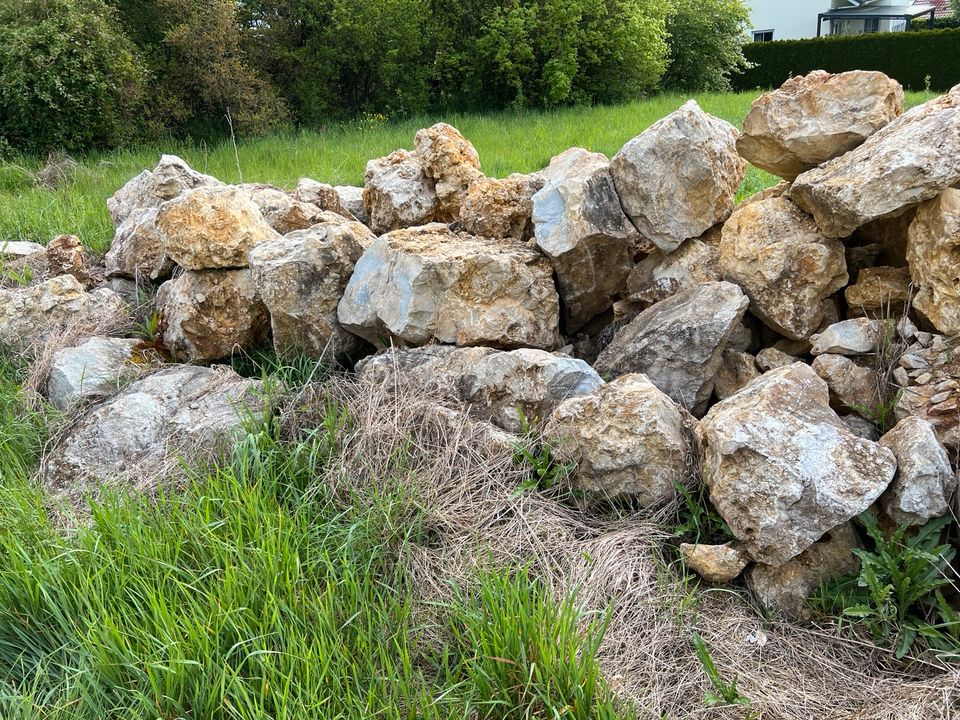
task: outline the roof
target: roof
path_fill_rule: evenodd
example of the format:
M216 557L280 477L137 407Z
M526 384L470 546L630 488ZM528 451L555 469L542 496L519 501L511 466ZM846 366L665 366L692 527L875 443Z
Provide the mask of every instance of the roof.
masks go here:
M952 15L952 10L950 0L915 0L914 5L933 5L936 10L936 17L947 17Z
M920 17L935 9L934 5L928 1L911 5L887 6L866 6L838 8L821 13L820 16L825 19L854 19L900 17Z

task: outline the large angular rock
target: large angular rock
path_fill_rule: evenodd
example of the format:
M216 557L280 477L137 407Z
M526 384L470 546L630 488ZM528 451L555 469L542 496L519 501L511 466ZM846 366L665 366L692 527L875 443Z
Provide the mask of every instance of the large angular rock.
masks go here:
M350 220L360 220L354 211L358 206L363 213L362 188L354 187L336 187L307 178L301 178L291 196L295 201L315 205L323 211L336 213ZM345 200L349 195L349 203Z
M715 226L701 237L685 241L675 251L667 253L657 247L632 269L627 280L627 289L631 300L649 305L671 296L682 288L699 283L722 280L719 262L720 226Z
M744 176L746 164L736 151L737 129L728 123L705 113L693 99L625 144L611 161L610 172L625 212L642 235L667 252L674 250L686 239L698 237L711 227L727 218L734 207L735 194Z
M565 400L592 392L603 385L603 381L590 366L581 360L533 349L521 349L507 352L478 347L459 348L448 346L432 345L408 350L390 350L356 364L360 380L389 385L399 381L428 392L439 392L467 405L472 413L512 432L520 433L524 429L523 416L531 425L546 419L557 405Z
M871 365L842 355L832 354L822 354L815 358L811 366L815 373L827 383L835 406L848 408L856 411L867 419L874 421L879 421L881 399L880 392L881 384L877 369Z
M760 375L754 356L744 352L728 349L723 352L722 361L714 380L714 392L717 398L722 400L734 395Z
M317 204L300 200L278 188L268 185L248 185L240 186L259 208L267 224L282 235L295 231L306 229L321 221L326 211ZM338 205L339 198L331 186L326 186Z
M789 79L777 90L767 93L754 101L743 123L743 133L737 141L737 149L743 157L757 167L789 180L860 145L871 135L903 113L903 90L899 83L880 72L866 71L852 71L834 75L822 70L816 70L804 76L796 76Z
M70 326L92 327L115 325L124 313L124 303L113 291L104 288L87 292L73 275L61 275L35 285L9 290L0 289L0 345L12 349L22 350L37 342L41 342L52 333Z
M144 171L128 182L107 200L107 206L116 227L123 224L135 211L158 207L163 203L176 197L188 190L199 187L216 187L224 185L218 179L195 171L182 159L173 155L163 155L153 171Z
M950 189L919 207L909 230L907 257L914 286L918 289L912 303L939 331L949 335L960 335L960 284L958 280L958 257L960 253L960 190Z
M546 433L558 458L565 462L576 463L572 483L580 489L607 497L632 496L643 506L655 506L675 496L675 482L682 480L687 473L691 450L690 436L685 430L685 418L680 408L643 375L629 373L590 393L564 401L553 412L548 421Z
M269 328L269 315L261 300L249 269L195 272L188 271L162 285L158 291L156 305L163 318L163 342L175 356L193 361L212 361L228 357L235 351L257 345L266 338Z
M873 135L857 148L797 177L789 192L791 198L803 209L813 215L821 231L828 237L844 238L860 227L879 218L892 217L917 204L931 199L960 181L960 85L948 94L911 109Z
M358 351L362 341L356 336L342 328L337 320L337 307L357 261L363 253L363 247L354 234L339 232L340 223L322 223L305 230L292 232L277 241L256 246L249 253L250 271L258 293L270 314L274 345L279 353L298 352L321 358L342 358Z
M610 343L600 354L594 366L603 377L613 377L628 373L643 373L661 390L682 406L696 415L702 414L712 393L713 381L722 361L722 354L744 315L748 304L747 298L737 286L726 282L711 282L687 288L642 312L616 335Z
M559 303L549 261L524 243L510 240L495 240L454 233L441 223L395 231L377 239L361 257L339 305L338 316L341 326L381 347L391 341L418 346L433 340L457 345L486 345L504 348L524 347L551 348L558 344Z
M895 317L902 315L905 303L909 300L911 292L910 287L911 280L909 270L903 267L880 266L863 268L858 274L856 283L847 287L844 293L849 314L857 313L872 317L884 316Z
M704 444L703 474L713 504L754 560L778 567L805 550L828 531L867 509L892 482L897 463L891 450L855 436L830 408L828 386L805 364L797 363L765 373L736 395L715 405L699 424Z
M863 355L875 353L885 341L893 337L894 330L892 322L863 318L855 318L831 324L820 332L811 336L811 354L816 355L831 353L845 355Z
M542 174L514 174L504 179L482 178L473 182L462 199L459 218L464 230L470 234L484 237L526 239L533 234L532 215L534 194L543 187L544 181Z
M542 174L545 181L544 187L533 196L533 219L537 246L552 260L564 306L567 332L572 332L580 328L594 316L608 309L623 288L633 264L633 244L637 233L623 212L609 170L609 162L604 155L577 148L572 148L552 159L550 165Z
M190 270L247 268L247 255L250 249L259 243L274 241L281 237L265 220L259 208L250 198L248 193L237 187L228 186L220 188L201 188L190 190L163 205L157 215L156 226L163 239L167 255L180 266Z
M333 187L336 192L341 206L347 210L357 220L362 223L366 224L370 221L363 200L363 187L341 185Z
M167 255L163 237L158 230L156 224L158 208L147 208L134 211L118 226L110 248L105 257L105 267L107 276L152 281L161 280L169 277L176 265Z
M438 201L433 182L426 175L421 165L411 152L400 149L385 157L368 161L366 166L363 199L369 220L369 227L378 235L406 227L423 225L432 222L438 210Z
M462 200L472 183L483 177L480 167L479 156L473 145L454 127L445 123L438 123L428 128L419 130L415 136L415 154L427 177L433 180L438 203L435 217L437 221L452 222L459 216Z
M33 256L39 255L45 252L45 247L38 243L27 241L15 241L5 240L0 242L0 259L7 261L14 261Z
M45 484L50 491L80 490L88 482L125 479L141 486L147 485L165 471L177 468L178 456L185 452L192 458L206 456L229 449L231 442L243 433L246 413L258 414L264 403L259 382L242 378L224 366L210 368L182 365L167 368L135 382L113 398L89 409L51 452L44 471Z
M769 612L778 614L792 620L809 619L812 614L806 602L824 583L859 573L860 562L852 551L860 546L860 541L853 523L848 522L828 531L823 538L796 557L777 567L757 563L747 574L747 584L757 601Z
M48 271L50 276L65 275L73 275L85 289L89 289L93 284L93 280L86 251L77 235L61 234L50 241L46 248L46 256Z
M46 387L47 396L53 406L62 411L69 411L81 402L102 399L116 393L123 384L137 377L143 366L130 362L140 341L136 339L99 337L92 337L79 346L61 349L54 354Z
M848 283L843 244L820 233L812 220L785 197L773 197L741 205L723 226L719 263L724 278L739 285L750 299L750 311L772 329L792 339L801 340L808 338L819 326L826 314L823 301Z
M750 562L750 556L740 547L732 542L721 545L692 544L681 543L680 548L681 554L686 565L707 581L713 583L728 583L738 577Z
M931 519L945 514L950 510L952 497L957 487L957 476L951 465L946 451L938 439L931 424L920 417L908 417L901 421L880 439L881 444L891 449L897 459L898 466L896 476L888 489L879 500L886 514L897 524L922 525Z

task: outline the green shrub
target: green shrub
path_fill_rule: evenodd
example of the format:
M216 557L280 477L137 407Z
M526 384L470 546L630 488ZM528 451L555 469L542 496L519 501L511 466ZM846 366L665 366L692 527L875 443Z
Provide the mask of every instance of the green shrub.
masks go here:
M0 133L12 147L41 153L56 149L72 151L94 147L111 147L132 139L137 133L144 92L145 72L135 55L135 48L121 30L109 8L100 0L19 0L0 3Z
M779 87L789 77L820 69L835 72L854 70L879 70L897 80L906 88L916 90L931 89L944 92L960 81L960 28L925 32L884 33L748 44L744 49L744 55L755 66L732 78L734 87L740 89Z
M673 0L672 10L667 22L667 30L669 34L670 62L662 83L665 88L689 92L702 92L729 91L731 75L749 68L743 52L749 15L749 11L742 0Z

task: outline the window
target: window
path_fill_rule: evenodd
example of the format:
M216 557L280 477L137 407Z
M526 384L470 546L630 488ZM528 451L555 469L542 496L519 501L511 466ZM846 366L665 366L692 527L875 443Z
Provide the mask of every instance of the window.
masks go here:
M880 26L880 22L879 18L872 18L864 20L864 33L875 33L879 32Z
M753 31L753 42L769 42L773 41L774 35L774 30Z

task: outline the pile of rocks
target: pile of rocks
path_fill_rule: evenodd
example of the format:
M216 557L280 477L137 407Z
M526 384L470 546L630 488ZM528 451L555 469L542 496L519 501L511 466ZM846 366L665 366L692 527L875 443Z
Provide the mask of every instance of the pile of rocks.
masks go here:
M674 498L676 483L700 474L736 541L723 546L685 546L689 564L711 582L728 582L743 572L761 602L791 615L803 612L803 598L826 578L856 570L857 515L872 507L892 523L920 524L949 511L958 480L949 456L960 448L960 359L952 351L960 319L960 88L904 113L901 86L878 72L817 73L790 80L754 103L741 132L690 102L625 144L612 159L578 147L559 154L540 173L488 179L472 144L445 123L417 132L413 147L367 163L364 188L336 188L304 178L292 193L264 185L227 186L170 156L120 189L108 203L118 230L106 262L106 278L159 286L155 305L162 318L162 347L181 362L210 364L271 339L278 350L338 362L368 382L417 382L507 432L520 432L524 418L538 418L560 457L577 465L572 480L582 491L656 507ZM51 484L66 482L71 473L104 473L163 451L168 435L209 442L240 423L226 408L238 398L251 399L255 385L222 368L183 365L138 380L135 343L99 337L60 352L50 378L50 396L60 407L94 401L46 471ZM0 295L0 340L10 344L104 300L71 273ZM783 183L736 204L747 161L783 178Z

